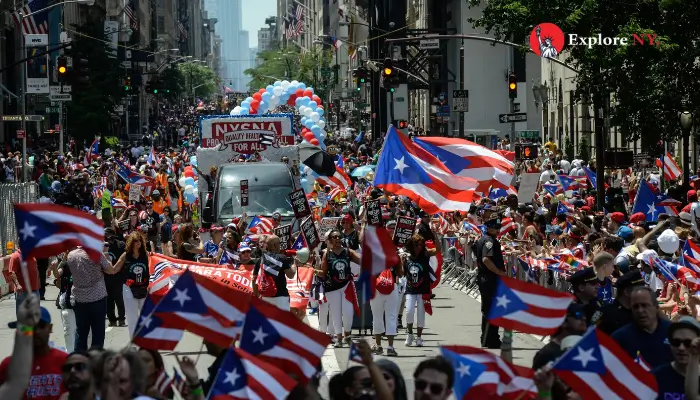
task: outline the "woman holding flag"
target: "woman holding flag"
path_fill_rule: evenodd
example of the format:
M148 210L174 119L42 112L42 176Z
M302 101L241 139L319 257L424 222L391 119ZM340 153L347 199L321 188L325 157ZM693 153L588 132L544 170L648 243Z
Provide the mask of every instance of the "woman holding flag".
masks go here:
M404 253L403 263L404 273L407 278L406 291L406 311L407 337L405 342L406 346L412 346L414 338L413 333L414 318L417 318L417 333L416 346L423 347L422 333L425 323L425 310L423 300L423 295L430 294L431 274L430 258L437 254L438 249L426 249L425 240L422 236L415 234L406 242L405 247L408 253Z
M149 262L145 238L143 234L138 232L134 232L128 237L125 251L114 265L115 270L120 271L124 269L126 280L123 286L123 296L127 325L130 332L130 336L133 336L138 321L138 317L148 294L148 285L150 276L149 271Z

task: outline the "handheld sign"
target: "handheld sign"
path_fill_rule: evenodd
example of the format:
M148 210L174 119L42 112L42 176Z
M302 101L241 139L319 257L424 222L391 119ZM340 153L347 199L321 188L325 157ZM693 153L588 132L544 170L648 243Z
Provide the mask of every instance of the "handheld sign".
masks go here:
M301 225L301 229L304 236L306 240L308 248L312 250L317 247L320 243L320 238L317 231L312 217L308 217L302 221Z
M368 200L364 203L366 212L367 224L375 226L382 226L383 221L381 207L380 208L379 198L374 200Z
M131 184L129 190L129 201L132 201L137 202L140 200L141 192L141 188L139 185L135 185Z
M240 183L240 203L241 207L247 207L249 204L248 180L241 180Z
M288 225L281 226L274 229L274 234L279 237L280 241L280 250L284 251L285 250L291 249L292 245L292 239L291 235L292 231L292 224L286 224Z
M302 219L312 214L312 212L307 200L305 193L303 189L299 189L292 192L288 195L289 202L292 206L294 214L296 219Z
M320 220L318 232L320 237L323 238L331 229L338 228L342 217L326 217Z
M415 227L417 220L413 218L401 216L397 218L393 239L394 243L398 246L404 246L407 241L414 233Z

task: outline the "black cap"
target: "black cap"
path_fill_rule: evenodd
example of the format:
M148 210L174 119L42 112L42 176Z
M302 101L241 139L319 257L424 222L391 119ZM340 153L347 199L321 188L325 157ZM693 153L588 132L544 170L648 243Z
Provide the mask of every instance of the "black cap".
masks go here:
M629 287L637 286L641 286L645 284L641 273L638 269L629 272L617 279L615 286L617 289L619 291Z
M588 267L577 271L568 278L568 282L569 282L573 285L589 282L596 281L597 277L595 272L592 267Z
M573 302L568 306L567 311L567 316L572 316L580 318L584 314L585 310L585 306L582 304L574 302Z
M500 217L496 216L494 216L485 222L484 225L488 228L493 228L500 229L502 225L502 223Z

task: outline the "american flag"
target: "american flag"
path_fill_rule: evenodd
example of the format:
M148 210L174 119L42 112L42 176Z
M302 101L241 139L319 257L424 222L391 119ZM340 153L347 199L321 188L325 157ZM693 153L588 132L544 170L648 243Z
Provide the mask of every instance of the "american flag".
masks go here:
M131 2L127 3L123 10L125 14L128 18L130 23L131 28L134 30L138 30L139 28L139 23L138 18L133 7L133 2L129 1Z
M48 17L48 11L38 13L22 19L22 15L27 15L47 7L47 0L30 0L27 5L21 8L16 12L12 14L14 21L17 25L21 25L23 34L49 34Z
M304 9L297 4L293 4L291 12L286 19L286 35L288 38L292 38L300 36L304 31Z
M352 181L342 167L336 166L336 171L333 176L329 177L320 176L316 178L316 181L322 186L328 185L332 188L339 187L347 189L352 185Z
M180 21L178 21L178 30L179 30L182 37L182 38L187 39L188 39L188 32L186 28L182 22Z
M679 178L683 174L682 170L677 164L670 153L666 151L663 161L663 166L661 159L657 159L655 163L659 169L663 169L664 176L666 180L674 180Z

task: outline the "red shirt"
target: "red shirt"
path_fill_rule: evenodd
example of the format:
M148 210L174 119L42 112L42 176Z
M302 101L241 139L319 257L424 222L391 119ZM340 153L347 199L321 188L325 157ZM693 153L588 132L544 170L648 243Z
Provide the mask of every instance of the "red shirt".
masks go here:
M22 399L43 400L58 400L62 394L66 391L62 383L62 373L61 368L69 354L57 349L51 348L47 354L39 357L35 356L32 365L32 372L26 394ZM7 357L0 364L0 383L4 383L6 379L6 372L10 363L11 357Z
M10 256L9 271L14 272L17 277L19 283L24 291L26 292L27 286L24 281L24 277L21 268L21 253L17 251ZM31 285L31 291L36 291L40 289L39 278L39 274L37 266L36 259L32 258L26 262Z

